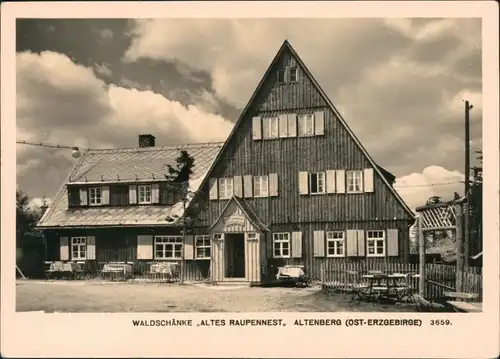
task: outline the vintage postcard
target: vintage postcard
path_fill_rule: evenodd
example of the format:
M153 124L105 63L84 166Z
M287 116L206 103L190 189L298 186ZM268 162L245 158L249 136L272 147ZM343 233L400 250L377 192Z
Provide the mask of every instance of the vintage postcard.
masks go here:
M2 3L2 66L1 355L8 357L426 357L487 358L499 355L498 14L495 2L261 2L257 4L233 2Z

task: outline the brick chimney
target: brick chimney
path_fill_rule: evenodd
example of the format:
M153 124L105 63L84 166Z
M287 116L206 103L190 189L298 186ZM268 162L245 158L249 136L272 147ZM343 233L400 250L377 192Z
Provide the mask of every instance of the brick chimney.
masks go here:
M154 147L155 145L155 138L153 135L149 134L140 134L139 137L139 147Z

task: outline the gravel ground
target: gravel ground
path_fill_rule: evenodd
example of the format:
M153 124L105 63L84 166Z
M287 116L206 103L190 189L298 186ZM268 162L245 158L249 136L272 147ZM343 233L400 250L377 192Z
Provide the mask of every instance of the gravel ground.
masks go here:
M350 296L339 294L328 294L321 292L319 287L305 288L265 288L241 286L213 286L205 284L188 284L144 283L76 281L30 281L18 280L16 286L16 299L17 311L74 312L266 312L403 312L414 312L414 306L398 304L384 304L357 302L349 303Z

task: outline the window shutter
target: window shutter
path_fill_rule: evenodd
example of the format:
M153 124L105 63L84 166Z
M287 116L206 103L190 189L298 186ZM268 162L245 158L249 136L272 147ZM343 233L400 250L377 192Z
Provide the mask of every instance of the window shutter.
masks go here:
M253 177L250 175L245 175L244 178L244 196L245 198L249 198L253 197Z
M336 191L336 174L334 170L327 170L326 173L326 192L329 193L335 193Z
M387 232L387 255L390 256L397 256L399 255L398 246L398 229L388 229Z
M242 176L234 176L233 181L234 191L234 195L241 198L243 197L243 187Z
M336 189L337 193L346 193L345 182L345 170L336 170Z
M280 115L279 116L279 137L281 138L288 137L288 131L287 114L282 114Z
M108 186L103 186L102 188L101 199L101 203L104 205L109 205L110 201L110 187Z
M252 130L253 138L254 140L258 140L262 139L262 126L261 117L260 117L257 116L252 118Z
M366 168L368 169L364 169L364 192L374 192L374 172L372 168Z
M358 256L364 257L365 255L365 235L364 230L357 230L357 252Z
M314 113L314 119L315 135L323 135L324 133L324 112L322 111L318 111Z
M60 237L60 260L64 261L65 260L69 260L69 238L67 237Z
M300 195L304 195L308 194L308 172L304 171L300 172L299 173L299 193Z
M218 182L216 178L210 178L209 181L209 188L210 186L209 195L209 199L212 200L217 200L218 198Z
M130 185L129 188L129 204L137 204L137 186L135 185Z
M269 174L269 196L273 197L274 196L278 196L278 176L276 173L273 173Z
M87 239L87 248L86 259L89 260L95 260L96 258L96 237L94 236L88 236Z
M190 260L194 259L194 236L192 235L187 235L185 236L184 247L184 259L186 260Z
M324 231L314 231L313 234L313 247L314 257L324 257L325 255L325 238Z
M287 117L288 133L288 137L296 137L297 135L297 115L295 114L288 114Z
M138 235L137 240L137 259L142 260L146 260L153 259L153 236L151 235Z
M152 189L151 200L153 204L156 204L160 202L160 191L159 184L157 183L153 184L152 185Z
M80 204L81 206L85 206L88 205L88 193L87 189L81 189L79 190L80 200Z
M346 233L346 252L348 257L351 256L358 256L357 230L347 230Z
M294 232L292 232L291 255L292 258L302 258L302 232L298 231Z

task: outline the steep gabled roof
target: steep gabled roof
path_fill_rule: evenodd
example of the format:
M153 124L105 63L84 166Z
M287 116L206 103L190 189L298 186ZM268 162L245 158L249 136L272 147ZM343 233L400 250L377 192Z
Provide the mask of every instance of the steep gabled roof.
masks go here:
M68 185L97 183L101 184L110 183L136 183L142 181L152 182L165 181L165 176L168 172L167 165L175 166L175 160L181 150L186 150L194 159L192 179L189 184L191 190L197 190L208 170L222 146L222 143L207 143L203 144L190 144L173 146L138 148L106 149L89 150L85 152L80 160L71 172L67 183L63 184L51 205L38 223L38 227L42 228L53 227L75 227L108 226L171 225L175 223L166 223L166 217L176 214L179 218L183 211L183 206L176 204L172 206L160 205L105 207L68 208Z
M255 101L263 86L271 75L271 71L284 51L288 50L295 59L313 85L323 98L340 122L344 127L371 164L384 183L402 206L410 217L414 219L415 215L397 192L388 181L388 174L392 176L387 170L383 172L366 150L349 126L345 120L336 108L309 70L300 57L290 44L288 40L285 40L280 48L254 91L247 104L243 110L229 135L209 170L200 187L204 186L228 146L231 139L235 134L238 129L245 118L253 103Z
M242 211L246 215L247 219L251 222L254 227L259 229L263 231L269 231L269 229L258 217L246 202L244 199L233 195L227 203L221 212L218 218L214 222L210 228L211 229L215 227L224 215L230 205L234 202Z

